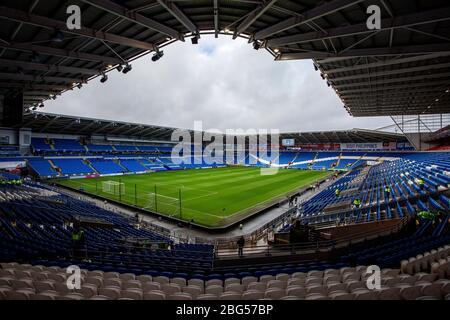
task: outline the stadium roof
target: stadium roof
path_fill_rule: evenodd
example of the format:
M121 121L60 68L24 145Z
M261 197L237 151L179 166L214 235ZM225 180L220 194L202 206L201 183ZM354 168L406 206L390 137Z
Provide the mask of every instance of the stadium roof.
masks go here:
M280 136L283 138L295 138L297 143L314 144L345 143L362 143L385 142L390 142L405 141L407 140L405 136L401 134L387 132L375 130L354 129L350 130L330 131L307 132L295 133L284 133Z
M177 129L175 128L140 124L116 121L77 117L38 112L24 114L23 122L16 128L30 128L33 133L71 134L73 135L88 136L94 135L103 136L113 136L129 138L134 138L144 140L149 139L153 140L170 141L172 132Z
M115 121L53 114L38 112L25 114L22 124L15 126L18 128L30 128L34 133L61 134L68 134L86 136L96 135L101 136L128 138L157 141L170 141L172 132L179 128L174 128ZM310 132L300 133L296 132L290 133L281 133L279 138L295 138L297 143L306 143L310 144L327 143L356 143L402 141L406 140L405 135L375 130L352 129L354 130ZM192 129L187 131L193 133Z
M276 60L313 59L317 68L342 99L348 112L354 116L390 115L450 112L450 65L450 5L448 0L328 0L149 0L112 1L108 0L74 0L70 2L57 0L3 0L0 6L0 91L23 89L25 93L25 105L30 106L84 83L102 73L121 68L132 60L171 43L200 33L225 34L247 38L257 47L265 48ZM82 29L68 30L65 23L67 4L79 5L82 13ZM381 30L368 30L366 23L368 18L367 7L374 4L380 5L382 15Z

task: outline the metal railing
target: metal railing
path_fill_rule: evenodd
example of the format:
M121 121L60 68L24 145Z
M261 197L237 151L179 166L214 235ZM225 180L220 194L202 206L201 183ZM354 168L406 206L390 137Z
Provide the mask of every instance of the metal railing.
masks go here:
M326 252L338 248L345 247L352 244L382 236L396 233L402 229L410 219L406 218L402 218L397 224L378 228L378 229L370 231L363 231L342 236L332 240L325 240L298 244L266 245L258 245L248 246L244 248L244 257L258 256L267 256L293 254L302 254L310 252ZM215 252L215 256L217 259L230 258L236 258L239 256L237 250L237 244L230 242L228 248L222 247L216 247Z

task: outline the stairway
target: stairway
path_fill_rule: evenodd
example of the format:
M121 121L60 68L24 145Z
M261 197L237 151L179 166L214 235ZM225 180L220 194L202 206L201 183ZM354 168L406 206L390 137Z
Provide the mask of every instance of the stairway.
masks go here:
M338 162L337 160L336 164L334 168L340 167L339 166L341 160L342 154L341 152L338 157Z
M129 170L121 164L120 159L114 159L113 162L120 166L123 170L125 172L129 172Z
M45 140L45 144L46 142L50 147L52 150L55 150L54 145L54 143L52 139L50 139L46 138Z
M314 157L311 163L308 164L309 169L313 169L312 168L314 165L316 160L317 160L319 153L317 152Z
M63 176L62 172L60 168L56 166L52 160L47 160L50 164L51 168L58 173L58 176Z
M98 174L100 173L96 170L88 159L83 159L82 162L87 165L92 169L94 173ZM85 147L87 148L86 145Z

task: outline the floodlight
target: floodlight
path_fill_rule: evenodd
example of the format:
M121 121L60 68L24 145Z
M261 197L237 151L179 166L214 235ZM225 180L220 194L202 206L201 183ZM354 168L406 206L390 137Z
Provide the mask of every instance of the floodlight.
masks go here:
M132 68L131 64L129 64L127 63L123 69L122 73L123 72L125 74L126 74L132 70Z
M157 50L152 57L152 61L156 62L157 61L164 55L164 52L162 51Z
M108 79L108 76L104 73L102 73L102 78L100 80L101 83L105 83Z

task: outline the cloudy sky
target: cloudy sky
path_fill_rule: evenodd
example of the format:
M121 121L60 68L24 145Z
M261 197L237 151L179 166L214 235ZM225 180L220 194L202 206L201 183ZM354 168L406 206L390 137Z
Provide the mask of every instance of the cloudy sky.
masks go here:
M185 43L178 42L164 48L164 57L155 63L147 56L133 63L133 70L125 75L116 71L109 73L109 80L103 85L96 79L83 87L64 94L56 100L46 102L45 112L49 112L88 117L185 128L192 128L195 121L203 121L203 129L217 128L221 130L243 128L257 128L278 129L283 132L292 131L332 130L358 128L366 128L373 129L392 124L389 118L352 118L346 112L337 96L314 69L311 61L273 61L273 57L263 50L255 51L246 40L222 36L218 39L208 36L202 36L198 45L192 45L188 38Z

